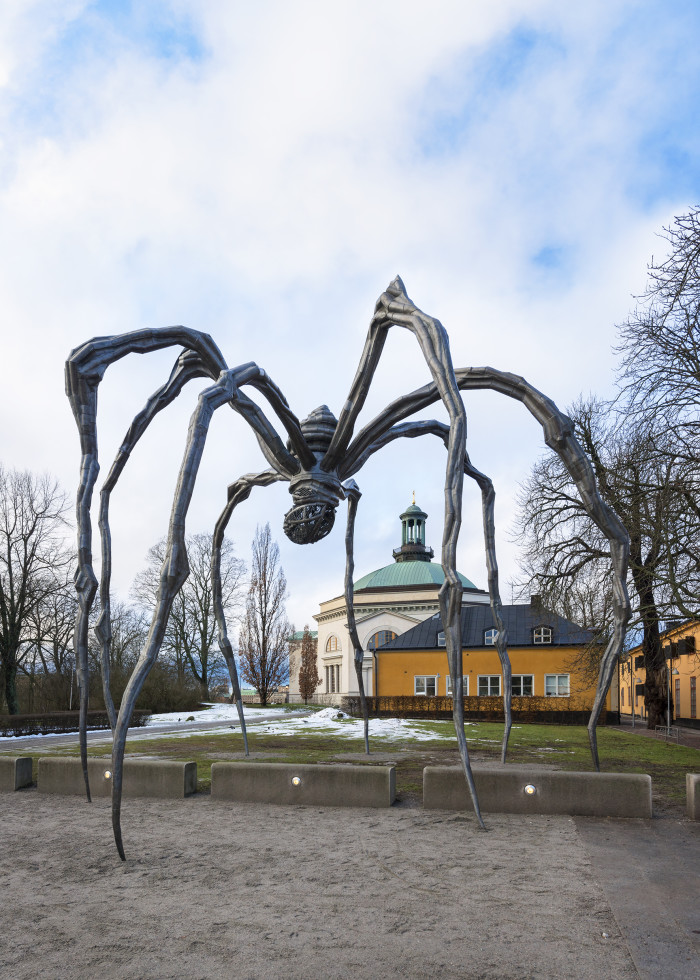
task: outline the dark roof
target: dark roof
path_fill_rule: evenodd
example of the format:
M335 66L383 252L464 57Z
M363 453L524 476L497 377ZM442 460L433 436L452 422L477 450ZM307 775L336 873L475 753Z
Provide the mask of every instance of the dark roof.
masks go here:
M549 626L553 629L552 645L583 645L592 641L593 633L549 611L526 604L502 606L502 618L507 631L508 645L512 647L533 645L533 629L538 626ZM496 627L489 604L463 606L461 614L461 635L463 648L484 648L484 631ZM377 649L381 650L404 649L438 649L437 634L443 630L441 617L437 614Z

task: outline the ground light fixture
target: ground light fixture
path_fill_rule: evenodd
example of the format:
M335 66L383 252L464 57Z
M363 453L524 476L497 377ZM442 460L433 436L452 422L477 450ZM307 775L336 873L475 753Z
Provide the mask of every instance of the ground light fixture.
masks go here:
M104 778L109 781L112 777L112 771L108 769L104 771Z
M535 795L536 789L535 784L527 783L524 788L525 794L530 796Z
M302 781L300 777L298 776L293 776L291 780L291 782L294 787L298 787L301 785Z

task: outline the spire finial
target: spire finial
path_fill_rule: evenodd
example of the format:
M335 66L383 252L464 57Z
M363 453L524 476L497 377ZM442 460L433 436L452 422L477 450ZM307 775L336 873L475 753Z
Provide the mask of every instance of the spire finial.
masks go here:
M412 504L415 505L415 490L413 490L412 493Z

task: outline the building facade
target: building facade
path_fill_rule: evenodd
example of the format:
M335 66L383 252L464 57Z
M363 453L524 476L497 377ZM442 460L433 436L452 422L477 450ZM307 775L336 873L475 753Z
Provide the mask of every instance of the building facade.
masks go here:
M512 669L511 688L514 712L566 712L578 714L591 711L597 685L585 668L583 650L593 642L591 632L541 607L536 596L529 603L502 606L502 616L508 639L508 651ZM376 691L378 697L452 697L451 680L447 662L443 627L439 613L384 645L377 653ZM491 710L500 710L504 691L504 680L496 646L496 630L489 605L469 605L462 608L461 619L463 691L473 711L479 712L481 704ZM616 693L615 689L608 696L606 708L616 710Z
M672 718L679 724L699 728L697 691L700 674L700 622L691 620L671 626L660 634L667 670L668 698L672 711ZM634 710L635 718L645 719L644 688L646 673L641 645L637 646L623 656L618 666L620 714L630 719Z
M414 501L401 515L401 544L394 550L392 563L366 574L354 583L354 609L358 636L364 652L363 683L366 694L372 695L376 689L376 651L380 646L435 615L438 610L438 592L444 581L444 573L441 564L432 561L434 552L425 542L427 515ZM322 602L316 616L318 643L318 668L321 681L317 699L339 704L344 697L359 694L353 650L347 623L347 610L344 594ZM464 590L463 604L489 604L488 593L479 589L468 579L460 574ZM290 700L297 700L298 680L296 674L290 674Z

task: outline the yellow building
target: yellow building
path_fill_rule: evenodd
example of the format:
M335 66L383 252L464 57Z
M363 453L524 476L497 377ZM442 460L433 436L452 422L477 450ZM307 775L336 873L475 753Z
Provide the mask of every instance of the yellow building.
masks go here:
M534 714L568 712L582 717L590 711L595 694L595 682L591 682L582 666L582 652L591 641L591 634L573 623L542 608L535 596L530 603L503 606L503 619L508 635L508 649L512 670L513 713ZM438 614L382 646L376 652L376 689L379 697L451 697L451 680L447 665L444 631ZM496 633L489 605L463 606L461 616L463 681L468 713L502 712L503 678L495 643ZM607 698L606 709L617 709L616 691Z
M669 700L672 711L671 717L678 723L698 727L697 698L697 681L700 674L700 621L687 621L670 627L661 633L662 646L670 680ZM631 717L633 699L635 717L645 719L644 688L646 673L641 646L637 646L624 655L618 666L618 672L621 716Z
M375 652L379 646L435 614L439 609L438 593L444 581L444 572L441 564L431 560L435 553L426 543L425 533L428 516L414 501L401 515L401 544L392 551L392 563L367 573L354 582L354 609L358 637L364 651L363 684L365 692L370 695L375 693ZM318 644L317 663L321 684L314 697L318 701L338 704L359 693L352 644L348 628L345 594L321 602L319 611L314 617L317 624ZM462 574L463 604L489 604L488 593L478 588ZM298 700L298 665L290 664L290 701Z

